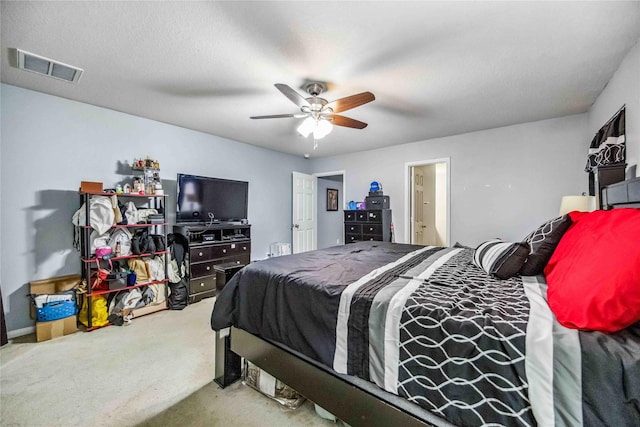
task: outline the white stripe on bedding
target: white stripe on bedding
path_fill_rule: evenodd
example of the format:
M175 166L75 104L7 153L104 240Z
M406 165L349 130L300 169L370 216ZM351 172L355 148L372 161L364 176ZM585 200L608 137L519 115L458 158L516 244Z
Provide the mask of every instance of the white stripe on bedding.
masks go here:
M400 332L399 327L403 309L409 296L428 278L432 275L434 271L442 265L454 255L460 252L463 249L445 249L448 253L444 254L416 278L409 281L407 285L394 296L390 302L386 317L385 330L385 340L384 347L385 355L384 359L385 367L385 390L397 394L398 380L399 356L399 336Z
M528 394L534 416L538 426L555 426L555 418L553 388L553 369L554 365L553 338L553 315L549 308L547 303L541 292L539 284L534 276L522 276L525 291L530 303L530 310L526 333L525 356L525 368L527 380L529 387Z
M557 321L546 300L547 285L543 276L521 276L531 305L529 322L527 326L526 357L525 367L529 386L529 399L538 425L560 427L574 427L583 425L582 402L582 356L579 336L577 330L564 327ZM532 335L539 335L539 341ZM535 307L532 298L537 300ZM536 319L531 318L535 312ZM542 316L544 322L540 322Z
M423 252L433 248L433 246L427 246L418 250L411 252L399 259L376 269L354 282L347 286L341 295L336 328L336 346L333 367L336 372L346 374L347 372L347 361L348 357L347 353L348 323L352 298L356 291L367 282L394 267L402 263Z

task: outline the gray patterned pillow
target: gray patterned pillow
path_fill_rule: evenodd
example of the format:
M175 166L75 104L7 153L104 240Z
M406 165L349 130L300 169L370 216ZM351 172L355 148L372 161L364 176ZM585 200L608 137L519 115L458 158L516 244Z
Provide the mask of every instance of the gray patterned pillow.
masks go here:
M500 279L507 279L517 274L523 265L527 258L528 252L528 246L523 242L504 242L499 239L494 239L480 244L475 250L472 263Z
M568 214L553 219L543 224L525 238L523 242L529 246L529 253L526 262L520 271L520 275L536 275L541 273L551 257L561 238L568 229L572 222Z

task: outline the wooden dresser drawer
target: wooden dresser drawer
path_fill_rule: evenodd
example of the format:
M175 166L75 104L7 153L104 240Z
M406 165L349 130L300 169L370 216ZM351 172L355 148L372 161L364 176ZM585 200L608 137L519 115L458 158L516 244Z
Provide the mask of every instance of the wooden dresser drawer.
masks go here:
M346 223L345 226L345 233L350 234L360 234L362 231L362 224L352 223Z
M210 249L211 250L211 254L210 258L212 259L225 257L230 255L233 253L232 244L228 243L230 244L224 244L212 246Z
M356 211L356 221L363 222L367 221L367 212L365 211Z
M367 223L362 225L362 233L366 235L367 234L377 234L381 235L382 233L382 224Z
M206 262L191 263L191 269L190 273L192 278L202 277L210 275L215 274L214 268L215 262L209 261L204 261Z
M383 241L382 235L363 235L363 241Z
M217 264L227 263L232 262L241 265L248 265L250 262L250 254L246 253L248 254L237 254L224 258L218 259L214 262Z
M354 211L344 211L344 221L347 222L355 221L356 219L356 212Z
M211 259L211 253L210 251L211 247L203 246L199 247L192 247L189 252L190 256L190 262L194 263L195 262L203 261Z
M250 254L251 252L251 243L249 242L238 242L240 243L236 243L232 244L232 253L239 254Z
M360 234L345 234L345 243L352 243L363 240Z
M250 242L239 242L235 243L228 243L217 245L211 247L210 258L213 259L221 258L230 256L235 254L250 253L251 249Z
M215 273L213 276L209 276L200 278L191 278L190 283L190 295L202 292L214 290L216 289L216 278Z
M375 211L368 211L367 214L367 221L370 222L376 222L381 223L382 221L382 212L378 210L373 210Z

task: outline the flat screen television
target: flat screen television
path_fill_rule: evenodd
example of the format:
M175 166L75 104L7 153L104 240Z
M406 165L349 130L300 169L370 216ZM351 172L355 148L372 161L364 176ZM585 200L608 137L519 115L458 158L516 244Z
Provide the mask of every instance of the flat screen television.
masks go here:
M248 206L248 182L206 177L184 174L177 174L176 223L206 223L211 221L211 213L215 221L237 221L247 218Z

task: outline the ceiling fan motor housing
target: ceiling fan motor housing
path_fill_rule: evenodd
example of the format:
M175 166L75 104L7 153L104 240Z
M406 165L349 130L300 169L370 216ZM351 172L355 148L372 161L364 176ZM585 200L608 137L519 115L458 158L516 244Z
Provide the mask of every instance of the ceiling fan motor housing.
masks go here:
M325 83L319 82L311 82L306 85L304 89L310 95L315 97L326 91L327 88Z

